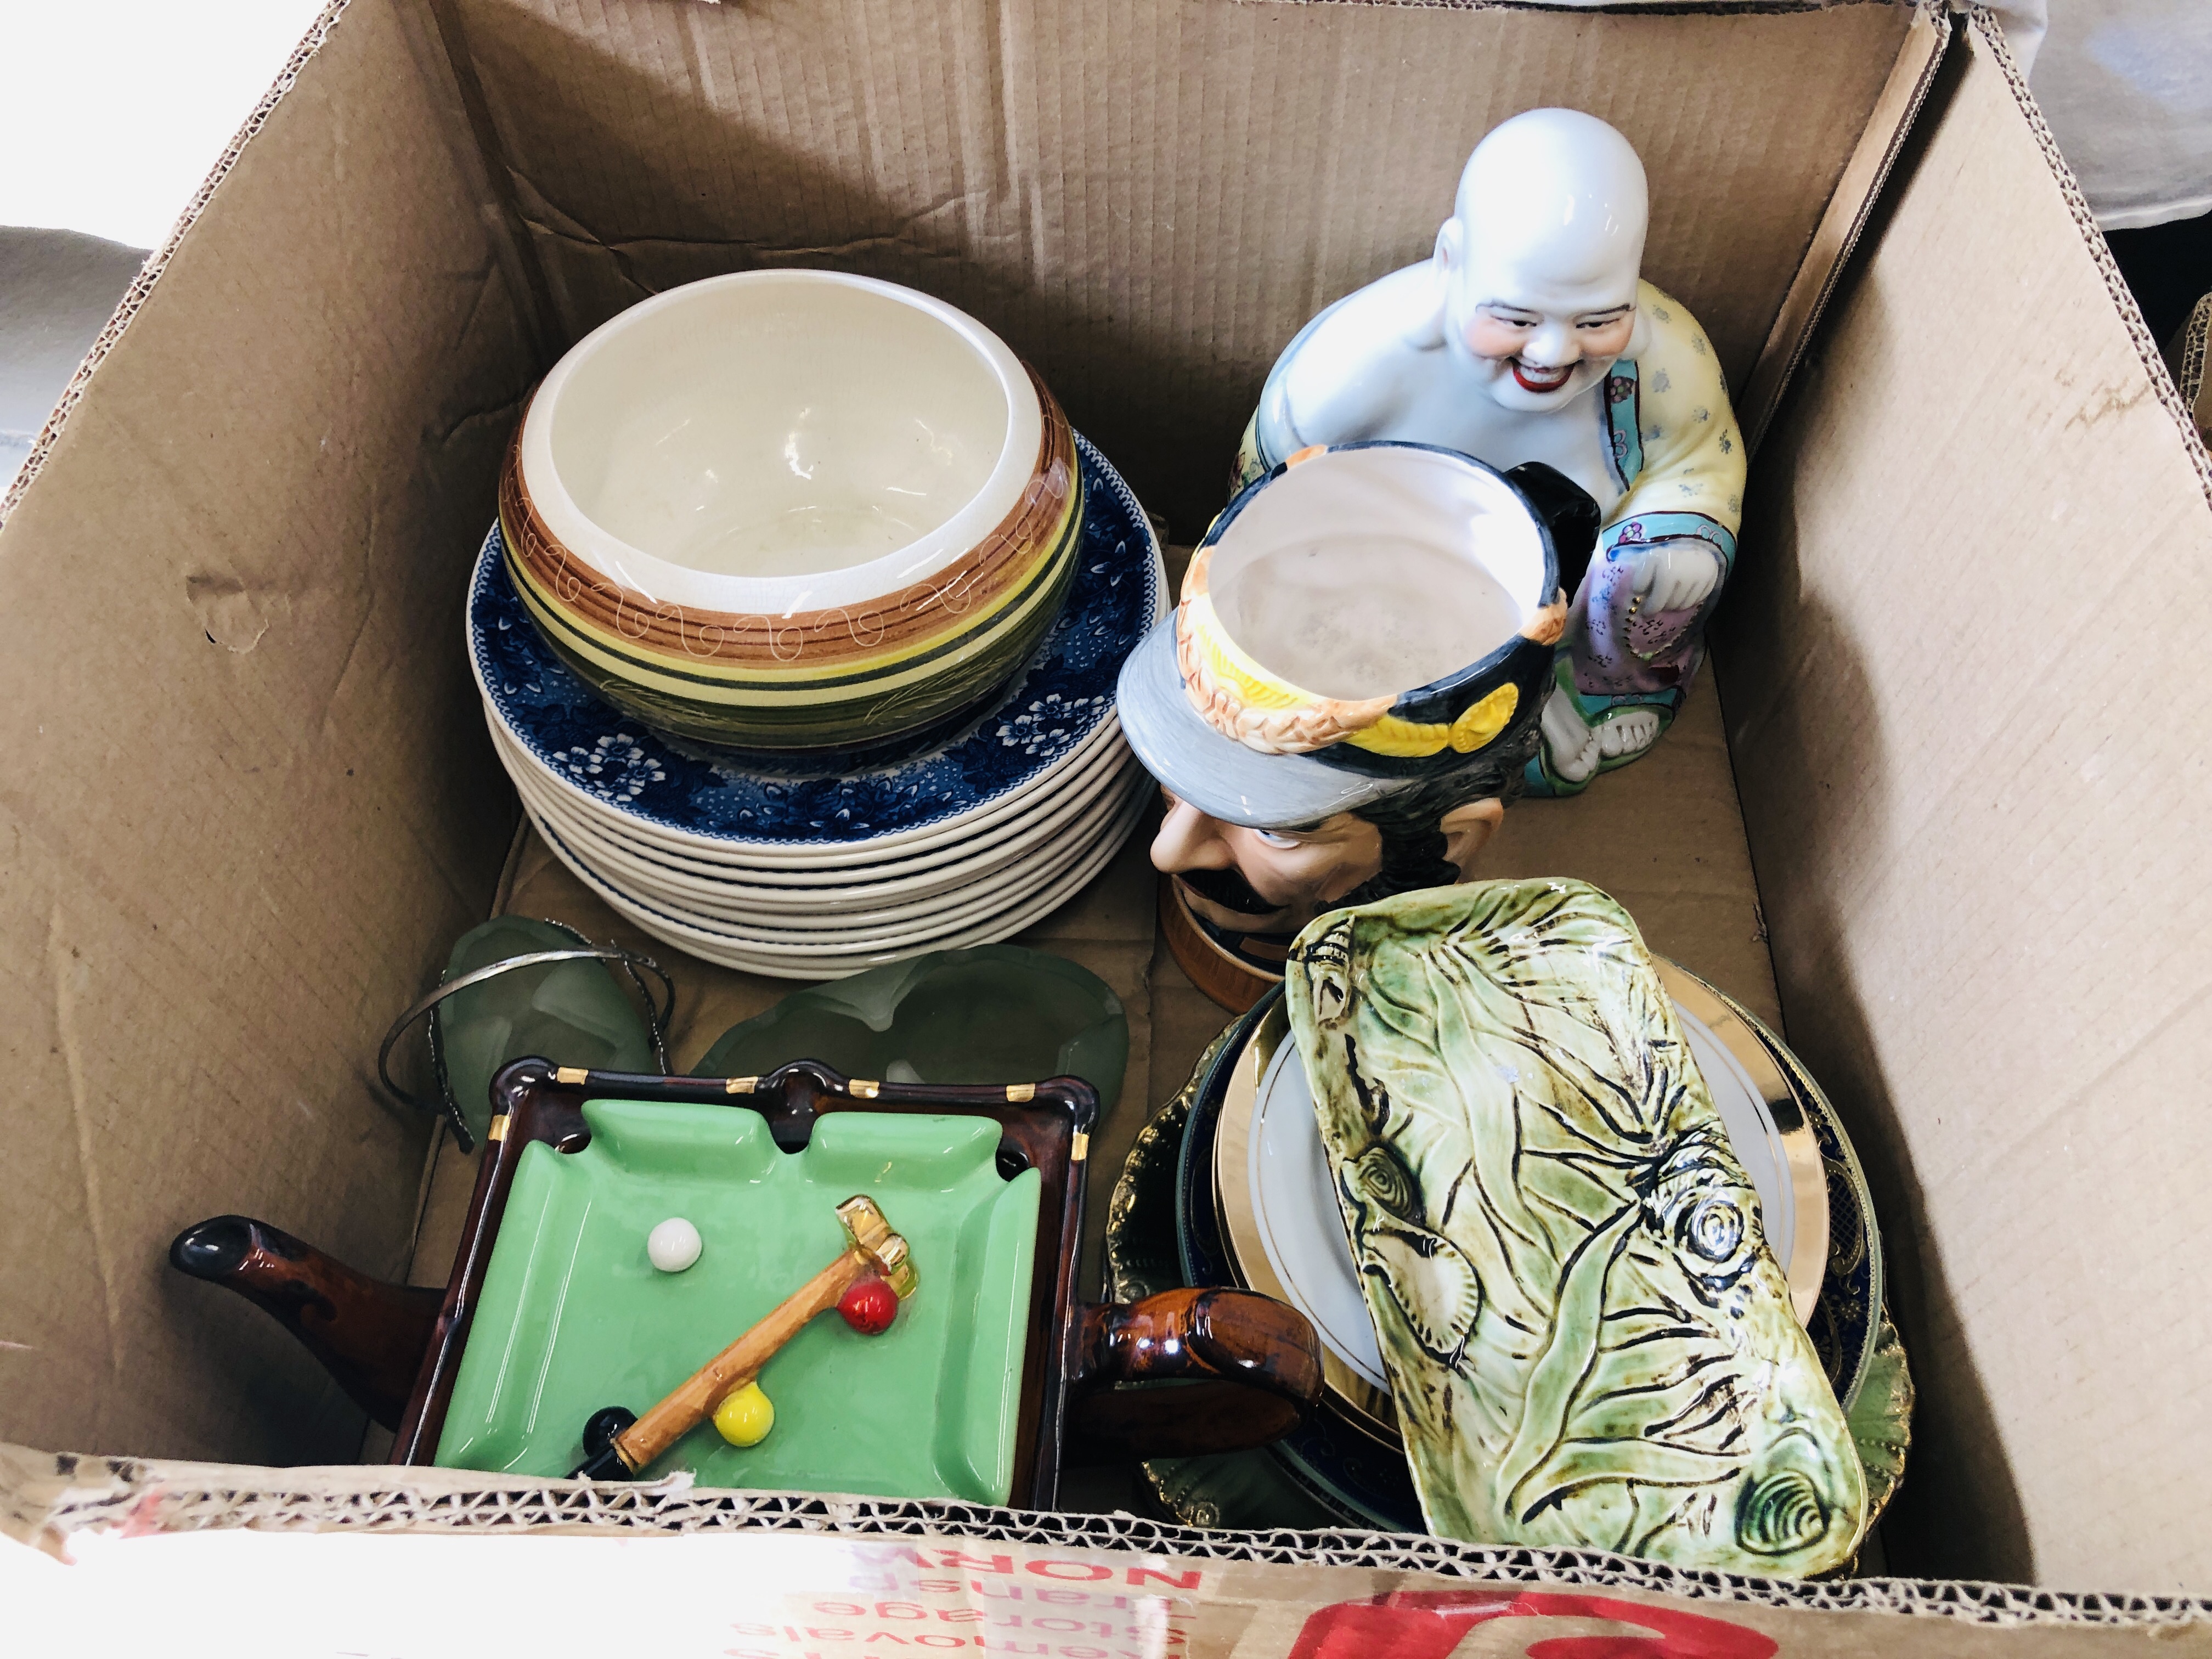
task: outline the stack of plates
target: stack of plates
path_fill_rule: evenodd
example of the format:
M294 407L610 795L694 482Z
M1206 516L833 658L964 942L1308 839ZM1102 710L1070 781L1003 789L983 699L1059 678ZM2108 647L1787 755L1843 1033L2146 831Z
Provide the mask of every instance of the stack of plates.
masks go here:
M466 622L471 661L498 752L537 828L562 861L613 908L655 937L720 964L787 978L830 979L921 951L1000 941L1040 919L1091 880L1138 824L1152 791L1121 735L1113 699L1121 661L1165 611L1165 577L1157 542L1133 495L1086 441L1077 440L1086 496L1082 548L1066 610L1036 654L985 714L900 751L839 760L732 759L683 748L601 702L547 648L512 587L495 526L477 561Z

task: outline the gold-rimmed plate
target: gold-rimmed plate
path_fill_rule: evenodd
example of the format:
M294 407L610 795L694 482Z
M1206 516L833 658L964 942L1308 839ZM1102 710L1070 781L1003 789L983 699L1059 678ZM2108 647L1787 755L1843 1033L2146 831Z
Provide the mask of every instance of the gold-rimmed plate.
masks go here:
M1285 1006L1277 998L1245 1040L1224 1091L1212 1157L1215 1214L1233 1270L1246 1285L1294 1305L1313 1322L1322 1340L1326 1387L1351 1425L1393 1446L1399 1434L1388 1381L1344 1231L1303 1066L1291 1042ZM1828 1261L1829 1193L1820 1146L1791 1084L1758 1033L1725 998L1687 970L1662 959L1656 965L1736 1154L1759 1195L1769 1243L1784 1270L1800 1323L1812 1320Z

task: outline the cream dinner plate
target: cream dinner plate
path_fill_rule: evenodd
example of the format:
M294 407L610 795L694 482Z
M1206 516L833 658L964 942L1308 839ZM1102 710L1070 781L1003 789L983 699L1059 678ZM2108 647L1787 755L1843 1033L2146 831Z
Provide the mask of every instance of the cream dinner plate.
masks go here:
M650 862L599 837L592 825L574 817L560 799L528 784L518 788L533 816L550 823L570 849L609 881L677 915L764 934L766 939L789 933L795 940L822 931L916 922L993 898L1003 908L1006 893L1066 864L1119 811L1142 781L1133 763L1104 774L1066 815L1051 820L1039 834L1018 838L921 884L890 883L842 889L801 890L795 903L790 890L761 890L735 880L711 881Z
M1326 1382L1360 1425L1393 1443L1398 1435L1389 1383L1347 1243L1303 1065L1289 1036L1287 1012L1279 1000L1248 1040L1224 1097L1214 1151L1214 1190L1224 1241L1248 1286L1289 1303L1311 1320L1322 1340ZM1710 986L1675 964L1661 960L1658 968L1733 1147L1758 1193L1769 1243L1786 1277L1799 1322L1808 1322L1820 1296L1828 1254L1828 1192L1817 1140L1778 1065L1756 1034Z
M1106 831L1065 873L1001 911L940 937L898 940L864 938L818 949L797 951L758 945L726 930L702 930L609 884L600 874L580 864L550 827L532 815L537 829L560 860L616 911L647 932L707 961L746 971L790 979L835 979L927 950L939 951L1003 941L1039 921L1079 890L1103 868L1140 822L1151 793L1139 789Z
M850 908L860 902L884 903L957 887L1027 852L1062 829L1104 791L1138 765L1124 744L1103 743L1082 757L1067 775L1005 817L938 848L864 866L795 872L752 866L738 858L696 858L638 840L609 815L592 811L588 796L554 789L514 756L510 741L495 729L494 737L518 787L587 843L579 850L628 860L678 890L718 895L738 893L768 908L814 914L823 908Z
M1127 812L1137 790L1126 787L1103 796L1063 836L993 873L913 906L848 912L825 908L812 918L754 912L742 900L698 902L667 889L634 878L605 860L586 858L597 876L635 901L647 904L675 921L768 951L812 952L860 939L873 949L924 940L1008 909L1020 896L1048 884L1077 861ZM544 812L542 803L527 801L532 815L552 829L572 855L586 856L558 820Z

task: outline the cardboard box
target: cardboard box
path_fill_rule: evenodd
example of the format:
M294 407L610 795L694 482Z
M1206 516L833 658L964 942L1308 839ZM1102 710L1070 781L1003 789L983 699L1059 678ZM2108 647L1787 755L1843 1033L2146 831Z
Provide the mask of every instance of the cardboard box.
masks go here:
M463 579L521 397L566 343L639 296L712 271L789 262L866 271L938 292L1002 331L1182 540L1218 505L1224 460L1275 351L1321 303L1425 251L1468 148L1508 113L1563 101L1606 115L1638 143L1654 180L1649 273L1706 325L1760 445L1716 665L1727 741L1607 778L1626 898L1766 986L1756 951L1697 916L1762 914L1789 1037L1844 1111L1875 1183L1922 1403L1910 1476L1885 1529L1897 1571L2055 1587L1763 1586L1616 1559L1351 1535L1249 1539L1091 1517L656 1490L615 1496L477 1475L14 1458L1 1485L10 1531L51 1540L93 1525L769 1531L1014 1541L1126 1577L1133 1549L1201 1577L1147 1650L1249 1655L1395 1650L1358 1632L1301 1647L1313 1599L1537 1582L1725 1615L1802 1651L1891 1653L2212 1642L2211 1606L2059 1594L2106 1585L2167 1597L2212 1591L2200 1287L2212 1126L2196 1043L2212 957L2197 840L2212 787L2185 691L2212 594L2212 465L1989 17L1880 3L1607 10L1175 0L357 0L333 5L107 331L0 512L10 637L0 678L15 741L4 784L8 1198L0 1208L0 1435L15 1442L273 1465L358 1456L359 1418L272 1326L166 1273L161 1250L179 1224L225 1209L256 1212L373 1272L407 1271L425 1182L425 1129L376 1094L368 1062L385 1025L500 895L516 816L456 643ZM1203 1016L1171 997L1151 1008L1153 1085L1188 1054ZM827 1596L881 1566L856 1543L787 1581ZM1522 860L1545 855L1534 805L1512 815ZM1443 1603L1399 1603L1441 1654Z

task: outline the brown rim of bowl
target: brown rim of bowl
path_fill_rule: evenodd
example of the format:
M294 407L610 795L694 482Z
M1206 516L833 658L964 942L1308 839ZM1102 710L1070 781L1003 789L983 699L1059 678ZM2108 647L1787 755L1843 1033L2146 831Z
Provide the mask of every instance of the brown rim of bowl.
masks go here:
M816 661L878 658L928 640L956 619L987 613L1022 586L1035 559L1058 544L1063 520L1079 505L1081 493L1073 428L1043 382L1024 364L1040 402L1043 430L1038 459L1020 501L1007 517L952 564L897 593L819 611L774 615L714 611L658 602L602 574L556 540L530 500L520 471L520 421L502 465L498 490L500 519L509 544L548 595L581 623L641 649L681 662L719 661L766 669L787 669L803 651Z

